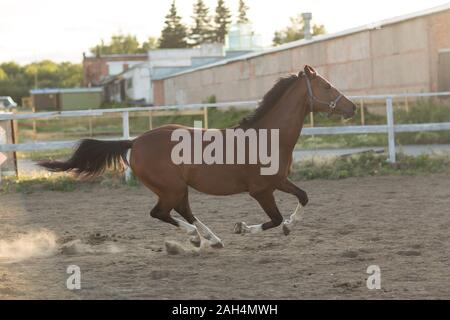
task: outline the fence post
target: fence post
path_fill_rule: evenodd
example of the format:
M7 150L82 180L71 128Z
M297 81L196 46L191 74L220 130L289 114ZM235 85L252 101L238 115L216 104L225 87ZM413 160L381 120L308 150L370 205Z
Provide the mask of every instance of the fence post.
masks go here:
M386 99L386 111L387 115L388 137L388 142L389 158L389 162L391 163L395 163L396 161L396 151L395 140L394 119L393 109L392 98L390 97Z
M127 111L123 111L122 114L122 120L123 138L124 140L128 140L130 139L129 120L129 112ZM127 167L125 171L125 180L128 181L130 180L131 176L131 171L129 167Z
M361 115L361 125L365 126L365 115L364 104L364 100L362 99L360 99Z
M149 130L152 130L153 128L153 112L151 111L149 111Z
M208 108L206 106L203 108L204 122L204 128L207 129L209 128L208 121Z
M92 120L92 116L91 115L88 119L89 121L89 133L90 137L93 137L93 127Z

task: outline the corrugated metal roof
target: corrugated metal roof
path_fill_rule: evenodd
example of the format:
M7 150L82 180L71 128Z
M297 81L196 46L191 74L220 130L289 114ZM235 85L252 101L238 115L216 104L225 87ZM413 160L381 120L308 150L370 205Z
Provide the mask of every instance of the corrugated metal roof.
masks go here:
M98 87L94 87L92 88L54 88L34 89L30 90L30 94L48 94L67 93L89 93L102 92L104 88Z
M444 11L450 10L450 1L449 3L431 8L416 12L387 19L371 23L357 27L334 33L316 36L309 40L302 39L284 44L277 47L273 47L265 50L242 55L235 58L224 59L217 62L169 75L155 80L159 80L171 78L181 75L228 64L239 61L246 60L265 55L307 45L336 38L374 29L408 20Z
M147 53L144 53L140 54L102 54L99 56L95 55L89 56L85 56L86 59L106 58L147 58Z

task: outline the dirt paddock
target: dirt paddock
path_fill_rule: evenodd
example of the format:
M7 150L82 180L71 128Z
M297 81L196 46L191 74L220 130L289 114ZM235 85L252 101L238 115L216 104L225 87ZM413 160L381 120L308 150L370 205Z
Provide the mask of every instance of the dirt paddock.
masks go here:
M192 251L186 233L150 218L148 213L156 198L144 188L88 186L73 192L40 191L29 194L12 193L0 195L0 299L32 298L61 299L234 299L307 299L450 298L450 246L450 175L433 175L356 178L334 181L317 180L296 183L308 192L310 199L304 220L297 224L291 234L286 237L279 228L255 235L238 235L231 233L235 222L244 221L251 224L265 222L267 218L255 201L245 194L228 197L217 197L191 192L191 204L194 213L223 239L225 248L219 250L203 246L199 252ZM70 291L66 287L68 265L78 265L81 271L81 290ZM367 269L372 264L381 268L381 290L370 290L366 287ZM279 206L285 217L296 207L296 199L289 195L276 193ZM165 249L165 241L176 241L186 247L186 253L170 256Z

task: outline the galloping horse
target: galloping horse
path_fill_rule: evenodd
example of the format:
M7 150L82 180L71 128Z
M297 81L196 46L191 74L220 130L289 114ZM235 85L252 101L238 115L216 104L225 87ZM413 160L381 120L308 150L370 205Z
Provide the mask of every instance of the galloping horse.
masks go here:
M187 130L193 135L196 129L175 125L166 125L147 132L133 140L103 141L90 139L82 140L71 158L64 162L58 161L45 161L38 163L51 171L65 171L88 177L102 174L107 167L123 169L128 163L137 178L158 196L158 201L149 214L153 217L186 230L191 237L191 242L199 247L202 236L209 241L211 246L217 248L223 247L222 241L209 228L193 215L190 208L188 196L188 186L204 193L215 195L229 195L246 192L257 201L271 220L259 225L248 225L243 222L236 223L234 233L255 233L276 227L283 223L283 232L288 235L294 222L301 218L304 206L308 203L308 197L305 191L299 188L288 179L289 170L292 162L292 153L302 129L305 116L310 112L336 113L348 118L354 115L356 106L316 72L312 67L306 66L299 74L280 79L266 94L259 106L251 115L243 119L234 129L279 129L279 170L273 175L260 175L261 164L225 164L221 163L207 164L175 164L171 158L171 153L176 143L171 138L173 131L181 128ZM275 189L294 195L299 201L294 213L284 222L273 195ZM176 211L185 221L171 216L172 209ZM247 140L246 148L250 147ZM203 149L208 144L203 143Z

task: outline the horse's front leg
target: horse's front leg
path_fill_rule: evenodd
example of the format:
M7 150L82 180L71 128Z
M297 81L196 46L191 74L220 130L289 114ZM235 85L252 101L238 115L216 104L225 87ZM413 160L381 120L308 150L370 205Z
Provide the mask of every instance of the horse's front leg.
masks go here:
M286 179L277 186L277 189L284 192L289 193L297 197L298 201L298 204L294 212L290 215L289 219L285 220L283 223L283 231L285 235L289 234L293 226L296 221L300 221L303 217L304 213L304 207L308 202L308 197L305 191L299 188L293 183L287 179Z
M269 190L271 191L260 192L256 194L251 194L252 197L257 200L260 205L266 213L270 218L271 220L265 223L257 225L252 225L248 226L245 222L240 222L235 224L234 232L238 234L249 233L258 233L265 230L279 226L283 220L282 216L279 211L274 198L273 194L273 190Z

